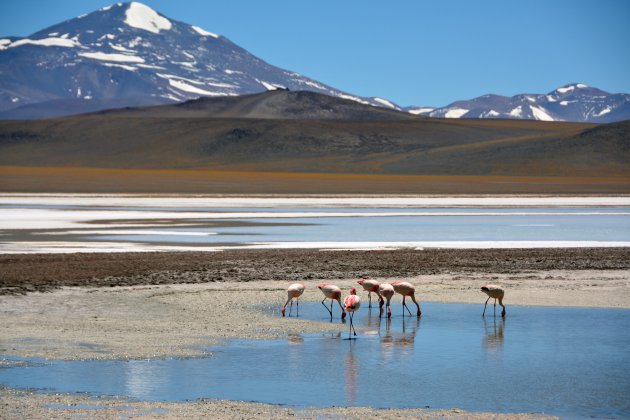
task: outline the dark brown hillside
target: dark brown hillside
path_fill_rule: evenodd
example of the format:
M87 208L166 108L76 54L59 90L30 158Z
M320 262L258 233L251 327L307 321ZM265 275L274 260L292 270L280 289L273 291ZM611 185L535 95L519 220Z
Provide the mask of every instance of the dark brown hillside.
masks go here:
M206 99L170 106L123 110L50 120L0 122L0 165L16 167L56 167L167 170L245 171L252 172L446 176L559 177L603 177L619 179L622 191L626 190L630 173L630 122L601 125L510 120L455 120L418 118L404 113L375 108L318 94L282 91L236 98ZM331 118L320 117L327 106ZM592 192L597 189L591 187L584 191Z
M416 120L424 118L404 112L366 105L353 101L325 95L309 91L298 91L276 90L257 94L227 97L204 97L179 104L121 110L105 111L100 114L114 114L127 117L192 118L244 118L267 119L288 119L359 120L363 121L374 120Z

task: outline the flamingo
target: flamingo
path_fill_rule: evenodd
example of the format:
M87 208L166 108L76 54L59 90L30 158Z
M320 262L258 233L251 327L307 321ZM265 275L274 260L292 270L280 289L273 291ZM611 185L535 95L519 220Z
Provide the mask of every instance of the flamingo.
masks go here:
M350 323L349 338L347 339L352 339L351 332L354 332L354 336L358 335L353 325L353 316L354 312L360 308L360 297L356 293L356 289L352 288L350 291L350 295L346 296L344 300L344 304L346 309L350 314Z
M415 298L415 290L414 286L407 282L393 282L391 283L396 293L403 295L403 318L404 316L404 311L406 308L411 316L411 313L407 306L405 302L405 297L410 297L417 307L417 317L421 316L420 306Z
M382 298L379 292L379 287L380 283L375 280L369 279L363 279L356 282L361 285L365 291L368 291L369 303L369 308L371 308L371 293L374 292L378 295L379 299L379 306L382 306Z
M288 297L281 310L282 316L285 317L285 310L288 303L291 302L290 311L289 316L291 313L293 303L293 299L295 298L297 307L297 316L299 316L299 298L303 293L305 289L305 285L300 283L296 283L290 285L287 290Z
M488 295L488 298L485 303L483 312L482 317L485 316L485 312L487 304L490 298L494 298L494 311L496 317L496 303L498 298L499 303L503 309L501 315L504 318L506 314L505 306L502 302L504 295L504 290L501 286L488 284L481 287L481 291Z
M386 303L388 315L387 317L391 319L391 309L390 305L392 297L395 293L394 289L392 285L388 283L382 283L379 287L379 294L381 297L379 318L380 316L381 318L383 311L382 307L384 303L386 298Z
M338 286L330 284L319 284L318 287L326 297L322 301L322 305L329 311L332 321L332 315L333 301L337 301L342 311L341 319L345 319L346 315L345 309L342 305L341 300L341 290ZM330 310L324 303L326 299L331 299L331 303Z

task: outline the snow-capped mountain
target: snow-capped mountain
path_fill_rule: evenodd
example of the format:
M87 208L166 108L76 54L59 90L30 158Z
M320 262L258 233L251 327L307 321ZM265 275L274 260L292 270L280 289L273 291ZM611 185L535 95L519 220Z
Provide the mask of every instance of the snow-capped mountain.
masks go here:
M563 121L605 123L630 119L630 94L613 94L579 83L564 86L546 94L521 94L510 97L489 94L469 100L457 101L445 107L440 108L422 107L409 107L405 108L408 112L418 115L446 118L462 118L529 119L548 121Z
M64 115L107 108L179 102L203 96L229 96L255 93L281 88L313 91L372 105L396 109L400 108L386 99L358 97L336 89L297 73L275 67L254 56L225 37L191 25L168 18L141 3L118 3L50 27L24 38L10 37L0 38L0 112L4 118L33 118Z

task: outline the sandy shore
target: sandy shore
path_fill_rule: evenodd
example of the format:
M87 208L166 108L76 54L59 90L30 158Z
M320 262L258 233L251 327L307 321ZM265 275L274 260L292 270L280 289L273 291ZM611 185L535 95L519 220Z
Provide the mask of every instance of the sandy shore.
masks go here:
M0 355L60 359L127 359L200 356L205 354L200 348L231 338L282 339L292 334L345 331L345 325L278 317L278 309L285 297L285 287L300 276L307 286L303 299L317 302L322 297L316 286L322 279L348 289L356 279L355 267L377 255L384 257L365 271L379 280L405 279L415 284L421 302L453 302L483 305L484 297L477 289L488 281L506 286L506 306L519 305L541 305L630 308L630 271L624 249L596 261L588 261L584 254L557 250L554 262L541 267L535 255L502 251L493 259L482 253L434 254L430 259L434 264L432 269L420 274L412 270L413 255L402 252L389 257L374 253L318 253L312 252L262 254L260 263L274 268L256 273L254 263L250 270L230 272L217 261L213 269L196 269L183 258L177 270L167 262L157 272L138 268L113 276L98 275L90 279L80 269L51 271L58 282L49 282L45 273L61 261L68 267L86 266L82 256L65 256L63 261L51 256L40 256L43 266L31 265L31 271L21 273L40 289L53 291L0 295ZM132 403L123 399L94 399L84 396L40 394L0 388L1 411L11 418L72 417L85 414L91 417L134 416L178 418L183 416L223 418L284 417L322 418L340 416L354 418L376 416L383 418L409 417L420 418L501 418L491 413L465 413L460 411L396 410L377 410L366 408L299 409L263 404L210 400L191 403ZM5 292L16 293L6 282L17 282L15 261L3 260L4 279ZM212 276L213 270L225 270L221 281L201 280L205 275ZM287 265L301 270L296 273L287 271ZM322 270L327 264L336 269L330 271ZM104 408L84 408L85 404ZM488 261L484 267L477 259ZM79 282L80 287L67 285Z

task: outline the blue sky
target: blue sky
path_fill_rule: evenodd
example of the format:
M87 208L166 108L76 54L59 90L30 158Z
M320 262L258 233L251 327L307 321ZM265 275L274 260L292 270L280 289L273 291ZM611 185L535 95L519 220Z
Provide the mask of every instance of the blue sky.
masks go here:
M271 64L301 73L335 87L358 95L388 98L401 105L445 105L457 99L466 99L489 93L508 95L520 93L545 93L570 82L581 82L612 92L630 92L630 1L622 0L573 1L563 0L484 1L356 0L264 0L143 0L146 4L170 18L197 25L226 37ZM110 4L112 1L90 0L0 0L0 35L25 36L51 25Z

